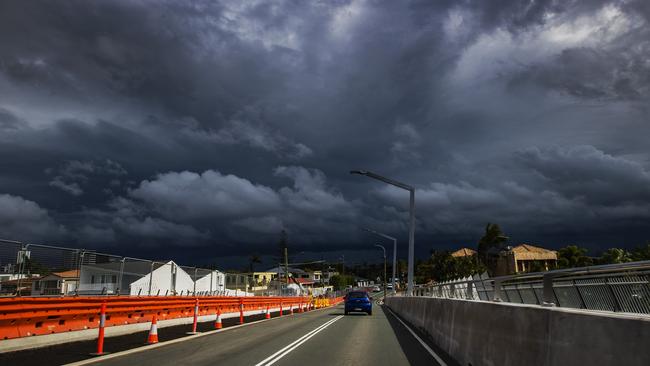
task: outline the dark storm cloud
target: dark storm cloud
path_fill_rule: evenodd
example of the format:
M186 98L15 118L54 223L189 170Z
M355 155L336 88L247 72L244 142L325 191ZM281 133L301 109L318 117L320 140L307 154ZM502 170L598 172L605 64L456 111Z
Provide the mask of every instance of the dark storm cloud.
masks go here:
M18 197L7 194L0 194L0 223L2 223L2 233L8 237L14 236L23 238L23 240L44 240L61 238L65 232L65 228L56 224L47 211L34 202Z
M650 235L643 224L650 217L648 123L650 34L648 6L645 1L440 1L380 2L359 0L311 2L277 0L241 2L119 1L5 2L0 5L0 189L0 234L18 239L32 236L122 252L142 248L218 247L229 253L274 252L279 230L288 229L294 245L317 250L365 247L367 239L357 228L367 226L405 237L406 194L346 173L351 168L365 168L410 182L418 188L418 241L423 252L437 246L473 245L486 222L499 221L514 239L557 247L570 241L597 247L614 238L625 238L609 245L635 245Z
M10 130L17 129L25 125L25 122L21 120L9 111L3 108L0 108L0 130Z

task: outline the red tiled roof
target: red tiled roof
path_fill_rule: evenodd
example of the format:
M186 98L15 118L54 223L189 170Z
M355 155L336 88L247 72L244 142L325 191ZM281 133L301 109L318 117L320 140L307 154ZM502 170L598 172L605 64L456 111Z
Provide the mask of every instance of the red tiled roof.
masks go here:
M69 271L58 272L54 272L51 274L62 278L78 278L79 276L79 270L67 270Z
M295 281L300 284L313 284L314 282L314 281L309 279L303 278L295 278Z

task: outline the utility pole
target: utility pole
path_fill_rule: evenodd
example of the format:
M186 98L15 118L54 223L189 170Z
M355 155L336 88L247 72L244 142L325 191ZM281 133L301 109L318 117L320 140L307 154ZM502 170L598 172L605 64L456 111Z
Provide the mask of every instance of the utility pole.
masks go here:
M285 278L287 286L288 286L289 282L289 274L288 267L289 269L288 262L288 249L286 246L284 249L284 258L285 274Z
M283 258L284 269L286 288L288 289L289 282L288 249L288 236L286 230L283 229L281 232L281 236L279 245L281 250L281 258Z

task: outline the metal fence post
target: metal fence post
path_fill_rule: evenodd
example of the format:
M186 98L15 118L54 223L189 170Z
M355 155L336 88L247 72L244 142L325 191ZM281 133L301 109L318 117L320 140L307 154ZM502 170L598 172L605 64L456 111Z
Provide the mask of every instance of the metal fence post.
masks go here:
M196 288L197 274L197 270L198 270L195 266L194 270L193 287L193 296L197 295L196 294Z
M153 277L154 263L156 263L152 261L151 263L150 276L148 290L148 296L151 296L152 284Z
M120 270L118 284L117 295L119 295L121 294L123 278L123 274L125 265L125 261L126 259L124 256L121 260Z
M81 277L83 261L84 261L85 251L86 250L82 249L76 251L78 255L77 256L78 263L77 264L77 270L78 280L77 285L75 289L75 296L78 296L79 290L80 285L81 287ZM65 297L66 293L64 293Z
M474 286L473 282L467 282L466 293L466 299L474 300L473 299L473 286Z
M501 302L502 300L502 292L501 285L502 281L503 280L497 279L493 281L493 297L492 301L497 302Z
M18 264L19 264L19 271L16 290L16 296L19 297L21 296L21 279L22 279L25 267L25 254L27 251L29 244L25 245L24 246L21 242L21 248L17 257L17 261L20 260Z
M542 306L552 307L557 305L555 303L555 298L553 290L553 276L550 274L543 274L543 291Z

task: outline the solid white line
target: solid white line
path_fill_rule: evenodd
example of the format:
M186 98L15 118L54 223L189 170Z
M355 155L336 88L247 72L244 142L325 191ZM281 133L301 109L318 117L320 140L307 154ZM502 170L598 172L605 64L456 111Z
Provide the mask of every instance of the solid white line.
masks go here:
M337 319L338 318L334 318L319 326L286 346L276 352L270 356L263 360L254 366L260 366L264 364L276 356L294 345L299 342L306 337L326 326L327 326Z
M299 338L270 356L255 365L256 366L270 366L305 342L312 337L329 326L330 325L344 316L341 315L323 324Z
M386 309L405 327L419 342L434 358L441 366L447 366L447 364L428 346L413 330L394 313L390 308L386 307L383 308Z
M309 337L305 338L297 344L292 347L281 354L268 363L267 362L266 366L270 366L272 365L286 355L297 348L318 333L322 331L333 323L337 320L341 319L344 316L339 316L325 326L320 328L319 330L311 334Z

